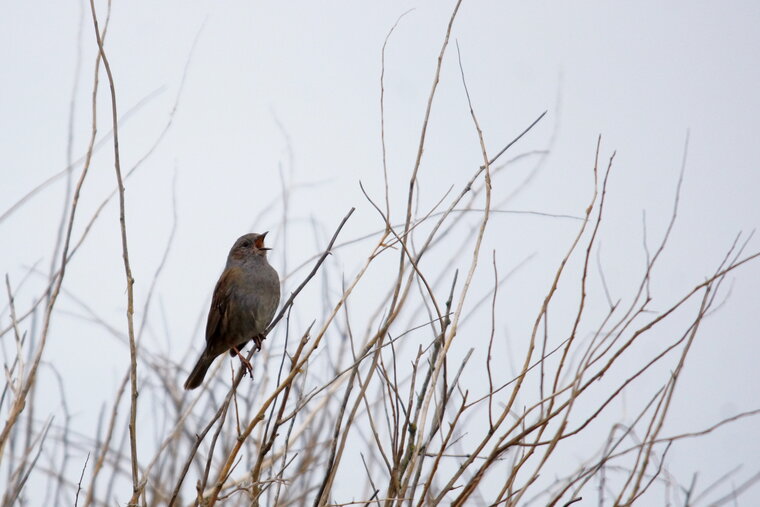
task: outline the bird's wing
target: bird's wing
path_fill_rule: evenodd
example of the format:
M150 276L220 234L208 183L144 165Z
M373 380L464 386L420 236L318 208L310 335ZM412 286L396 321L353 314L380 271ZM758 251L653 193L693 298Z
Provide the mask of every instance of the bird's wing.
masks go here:
M206 342L210 345L214 342L219 342L221 336L223 336L228 326L228 320L232 309L230 307L233 303L230 296L234 288L235 280L239 279L240 274L236 272L240 269L235 266L225 270L221 276L215 287L208 316L206 331Z

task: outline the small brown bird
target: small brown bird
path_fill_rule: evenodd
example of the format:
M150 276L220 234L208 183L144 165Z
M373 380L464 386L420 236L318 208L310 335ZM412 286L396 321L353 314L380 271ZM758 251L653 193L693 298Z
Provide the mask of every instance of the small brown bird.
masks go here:
M195 366L184 384L184 389L194 389L201 384L208 369L216 357L229 350L232 356L238 355L250 372L251 366L240 351L248 341L253 340L257 347L261 348L262 334L272 320L280 300L280 286L278 274L267 261L266 252L271 249L263 247L267 232L262 234L252 233L241 236L235 243L229 253L225 269L215 287L208 316L206 331L206 345Z

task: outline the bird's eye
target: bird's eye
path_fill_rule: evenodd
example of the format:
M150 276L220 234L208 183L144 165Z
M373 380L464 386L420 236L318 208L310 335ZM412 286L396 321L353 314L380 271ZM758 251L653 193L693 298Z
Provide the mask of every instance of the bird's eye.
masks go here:
M241 246L243 246L245 248L250 248L251 246L251 242L247 240L243 242Z

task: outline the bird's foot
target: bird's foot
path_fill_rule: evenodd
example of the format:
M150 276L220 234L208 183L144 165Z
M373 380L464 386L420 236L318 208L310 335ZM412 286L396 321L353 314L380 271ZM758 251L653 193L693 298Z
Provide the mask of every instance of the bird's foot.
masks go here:
M247 371L252 380L253 378L253 369L252 365L240 351L237 347L232 347L232 349L236 354Z
M260 334L253 336L253 341L256 347L256 350L259 351L261 350L263 341L265 337L264 337Z

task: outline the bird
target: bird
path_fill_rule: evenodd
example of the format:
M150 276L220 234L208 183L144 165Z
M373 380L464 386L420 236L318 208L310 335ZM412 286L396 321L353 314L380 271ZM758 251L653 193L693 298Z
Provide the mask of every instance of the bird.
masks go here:
M234 358L236 354L251 373L251 365L239 351L250 341L254 341L256 348L260 350L264 332L274 316L280 300L280 283L278 273L267 261L267 252L271 249L264 246L264 240L268 231L261 234L249 233L238 238L229 252L224 270L215 286L208 315L205 336L205 347L184 385L185 390L195 389L201 385L208 369L218 356L228 351Z

